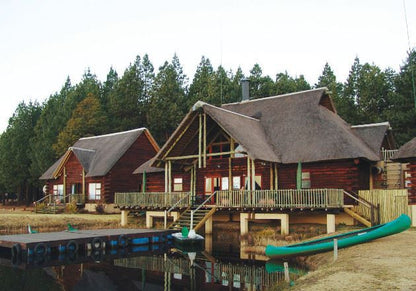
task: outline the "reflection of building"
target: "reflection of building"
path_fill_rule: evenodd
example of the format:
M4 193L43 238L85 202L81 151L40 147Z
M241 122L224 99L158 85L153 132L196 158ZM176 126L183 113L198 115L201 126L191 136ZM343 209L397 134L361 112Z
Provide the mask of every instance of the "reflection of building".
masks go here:
M176 257L156 256L151 256L121 259L115 260L114 265L121 267L139 269L145 272L138 272L142 276L141 280L148 280L144 285L148 283L152 284L157 273L159 274L157 282L164 285L166 290L174 289L180 286L195 290L199 288L213 290L219 290L225 286L237 288L244 290L261 290L276 286L278 284L285 281L283 266L280 271L272 272L267 271L264 263L241 263L243 262L234 263L217 261L211 261L199 255L194 266L191 267L188 258L183 256ZM289 279L294 280L300 276L299 274L291 274ZM163 276L163 282L160 281Z

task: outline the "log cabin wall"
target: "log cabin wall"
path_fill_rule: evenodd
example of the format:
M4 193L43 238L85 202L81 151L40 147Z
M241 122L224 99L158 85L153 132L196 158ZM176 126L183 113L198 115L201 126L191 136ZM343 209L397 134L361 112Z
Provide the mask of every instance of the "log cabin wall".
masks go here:
M365 190L369 189L369 169L370 165L362 160L358 161L350 160L344 160L342 161L338 161L314 163L308 163L302 164L302 172L309 172L310 176L310 188L333 188L356 192L359 190ZM296 182L297 164L291 164L289 165L278 165L278 171L279 189L296 189Z
M197 168L197 174L196 189L197 195L205 194L205 177L229 177L229 158L213 158L207 160L207 164L206 168ZM247 160L244 156L240 158L231 158L231 174L233 178L237 176L241 178L240 183L241 186L244 186L244 181L247 174ZM270 189L270 163L266 162L259 161L255 161L255 176L261 176L261 188L266 190Z
M138 138L117 162L106 176L106 184L108 185L104 193L104 203L114 203L114 192L134 192L141 191L141 185L142 181L137 179L139 175L133 174L133 171L139 166L153 157L156 153L156 151L145 134L141 134Z
M408 189L409 200L409 204L414 205L416 205L416 161L411 161L408 165L408 172L407 170L408 176L410 173L410 177L407 178L407 180L410 180L410 185L407 186L411 187Z
M72 185L77 185L76 188L75 194L78 194L82 193L82 178L83 168L82 166L73 152L71 152L69 158L64 166L65 167L66 175L66 194L68 194L72 193L71 189Z

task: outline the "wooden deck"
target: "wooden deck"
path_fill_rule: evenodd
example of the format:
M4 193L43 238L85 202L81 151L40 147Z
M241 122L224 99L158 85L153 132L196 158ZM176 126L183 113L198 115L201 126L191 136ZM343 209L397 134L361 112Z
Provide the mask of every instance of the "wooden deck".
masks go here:
M260 208L279 209L317 209L340 208L344 208L344 195L342 189L282 189L280 190L257 190L253 191L243 190L236 190L216 191L211 202L208 203L204 206L214 205L219 208L252 209ZM115 204L122 209L168 209L172 207L177 208L185 208L191 206L192 198L191 193L159 193L146 193L135 192L131 193L115 193Z
M77 252L79 250L101 250L107 248L116 248L125 247L128 245L141 245L166 242L170 237L172 230L136 229L99 229L95 230L83 230L56 232L10 235L4 235L0 236L0 248L10 248L12 256L37 255L45 255L54 252L61 253L71 251Z

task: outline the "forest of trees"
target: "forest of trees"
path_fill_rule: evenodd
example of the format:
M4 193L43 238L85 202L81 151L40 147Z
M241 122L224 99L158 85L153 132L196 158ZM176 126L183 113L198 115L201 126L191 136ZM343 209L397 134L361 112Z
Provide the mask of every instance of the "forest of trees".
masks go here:
M148 127L160 145L164 143L194 103L200 100L216 105L239 101L241 97L240 79L247 77L250 81L250 98L259 98L310 89L325 86L329 88L339 115L352 125L386 121L390 121L399 146L416 136L416 117L414 89L414 71L416 71L416 50L412 50L404 61L398 73L390 69L383 70L373 64L361 63L358 57L354 60L345 83L339 82L329 64L325 64L317 84L309 84L302 75L294 77L285 72L278 73L272 77L264 75L260 66L256 63L246 77L240 68L235 71L226 69L220 66L215 70L207 57L202 57L191 82L184 72L176 54L170 62L166 62L156 71L147 55L137 57L120 76L114 69L110 68L106 80L102 82L88 69L78 84L72 84L68 77L60 91L50 96L41 105L37 102L21 102L10 119L7 128L0 136L0 193L15 193L20 201L24 201L28 204L40 197L42 184L39 178L78 138L144 127Z

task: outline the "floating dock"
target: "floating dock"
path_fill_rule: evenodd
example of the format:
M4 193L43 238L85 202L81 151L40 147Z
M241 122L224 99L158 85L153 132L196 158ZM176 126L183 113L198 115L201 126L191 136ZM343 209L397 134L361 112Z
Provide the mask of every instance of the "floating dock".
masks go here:
M95 230L80 230L56 232L8 235L4 235L0 236L0 247L3 251L8 249L12 259L20 259L26 256L45 256L54 253L76 253L81 250L94 252L109 249L124 248L128 246L135 246L164 243L171 239L172 230L136 229L97 229Z

